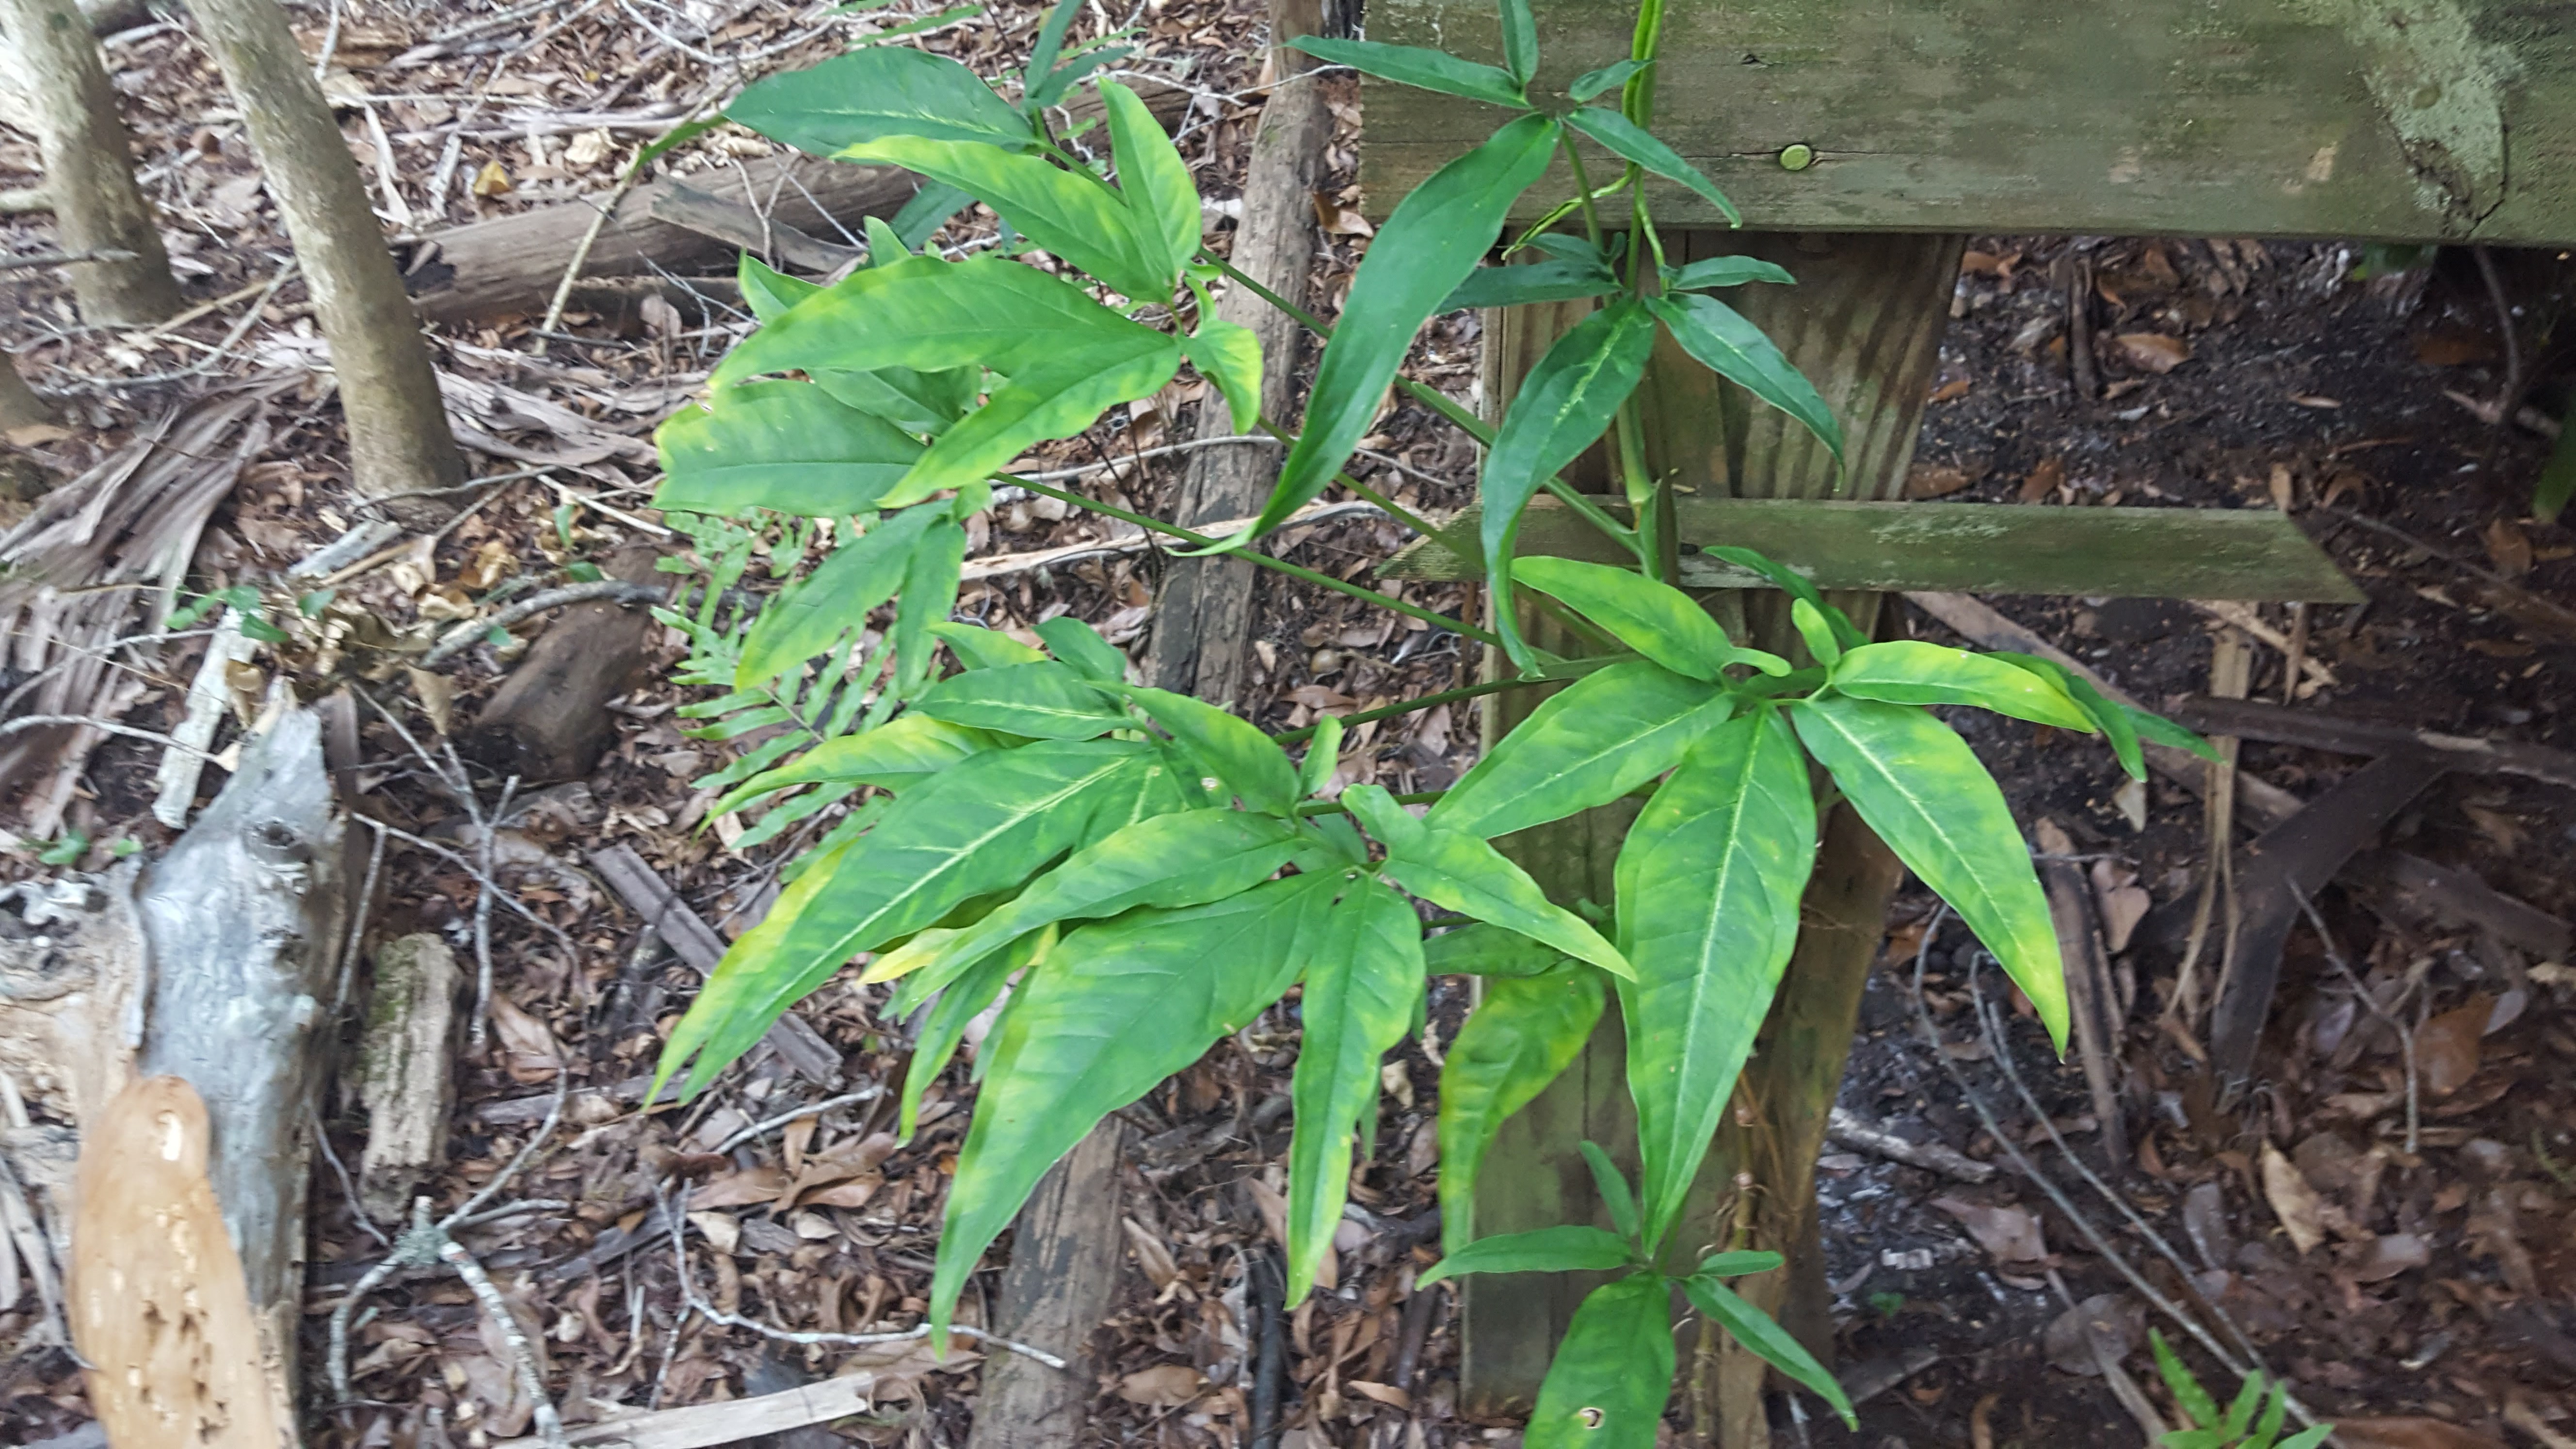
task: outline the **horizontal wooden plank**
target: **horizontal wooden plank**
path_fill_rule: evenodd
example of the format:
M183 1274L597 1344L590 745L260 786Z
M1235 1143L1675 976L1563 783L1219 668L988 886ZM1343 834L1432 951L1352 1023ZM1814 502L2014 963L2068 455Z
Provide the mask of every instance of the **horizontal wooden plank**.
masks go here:
M2365 596L2291 519L2277 511L2027 505L1685 499L1676 505L1683 584L1698 588L1768 587L1763 578L1688 549L1717 544L1751 547L1789 565L1824 589L2356 603ZM1553 499L1540 497L1524 515L1519 553L1622 563L1624 552ZM1436 538L1410 545L1380 570L1385 576L1445 580L1475 576ZM1479 514L1471 507L1456 520L1455 530L1473 538Z
M1711 175L1759 229L2323 237L2564 245L2576 241L2576 5L2529 0L2133 0L2113 6L2025 0L1671 0L1658 97L1658 133ZM1372 81L1366 85L1361 168L1367 208L1381 215L1424 176L1486 135L1504 115L1497 108ZM1535 88L1557 106L1572 76L1625 55L1634 0L1536 0L1545 61ZM1368 36L1491 59L1500 51L1493 0L1373 0ZM1672 225L1720 223L1715 210L1675 186L1657 191L1657 219ZM1528 217L1570 192L1561 170L1522 200ZM1789 146L1811 148L1814 163L1793 172L1780 163Z

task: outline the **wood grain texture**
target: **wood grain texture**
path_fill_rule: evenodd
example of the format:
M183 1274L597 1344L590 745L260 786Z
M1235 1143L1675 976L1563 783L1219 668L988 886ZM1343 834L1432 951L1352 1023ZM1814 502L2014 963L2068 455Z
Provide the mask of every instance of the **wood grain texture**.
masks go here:
M206 1105L184 1079L156 1075L131 1082L84 1131L70 1288L75 1342L91 1366L86 1376L92 1407L115 1449L275 1449L292 1443L292 1401L268 1373L243 1270L208 1176L210 1123Z
M1761 576L1688 549L1719 544L1750 547L1776 558L1823 588L1862 590L2355 603L2364 595L2294 522L2274 510L1712 499L1689 499L1676 504L1682 584L1690 588L1768 588ZM1540 497L1524 517L1518 553L1622 562L1622 551L1551 498ZM1384 577L1467 579L1476 573L1435 537L1417 540L1380 569ZM1473 538L1481 510L1470 506L1452 523Z
M2319 237L2563 244L2576 239L2576 9L2521 0L2145 0L2121 6L2074 6L2023 0L1678 0L1669 8L1656 129L1763 225L1815 229ZM1381 215L1424 176L1489 133L1504 115L1493 107L1370 81L1361 171L1369 209ZM1626 55L1632 8L1623 0L1538 0L1543 65L1534 90L1558 96L1571 76ZM1369 36L1493 59L1500 51L1494 8L1482 0L1378 0ZM1709 226L1718 215L1680 187L1656 190L1658 220ZM1532 217L1567 189L1554 175L1521 203ZM1793 143L1813 148L1815 163L1790 172L1778 158Z
M1054 1370L1016 1353L994 1353L986 1362L968 1449L1051 1449L1081 1441L1102 1362L1093 1345L1103 1319L1115 1304L1118 1278L1126 1257L1126 1238L1121 1225L1121 1165L1126 1127L1114 1116L1097 1126L1047 1172L1016 1220L1010 1261L1003 1275L994 1312L996 1332L1068 1359L1069 1369Z
M1735 299L1820 388L1850 434L1844 466L1790 422L1661 342L1640 394L1649 467L1706 498L1894 499L1909 467L1963 237L1691 233L1667 238L1675 261L1736 250L1780 261L1800 277L1799 287L1755 289ZM1829 817L1815 875L1802 906L1802 939L1739 1091L1752 1125L1727 1129L1703 1170L1673 1239L1685 1251L1728 1240L1737 1222L1737 1173L1753 1175L1752 1242L1793 1254L1790 1271L1739 1285L1768 1308L1787 1300L1791 1274L1822 1283L1814 1242L1813 1169L1896 872L1892 858L1859 822L1840 810ZM1585 1137L1611 1148L1633 1174L1634 1134L1621 1031L1612 1012L1575 1066L1505 1126L1479 1175L1479 1231L1494 1234L1569 1222L1608 1223L1573 1144ZM1525 1410L1587 1282L1555 1274L1463 1279L1462 1405L1476 1412ZM1497 842L1560 901L1611 901L1611 868L1636 806L1624 802ZM1490 319L1485 394L1500 408L1545 344L1583 315L1581 303L1515 309ZM1725 1412L1729 1445L1761 1443L1760 1365L1711 1345L1710 1364L1694 1378L1708 1400L1702 1419ZM1760 646L1791 654L1796 637L1780 595L1730 588L1703 597L1728 630ZM1499 694L1487 715L1488 743L1537 704L1537 690ZM1845 591L1830 595L1869 630L1876 620L1878 595ZM1599 458L1589 455L1567 473L1576 486L1600 486ZM1540 647L1570 648L1533 617L1522 625Z

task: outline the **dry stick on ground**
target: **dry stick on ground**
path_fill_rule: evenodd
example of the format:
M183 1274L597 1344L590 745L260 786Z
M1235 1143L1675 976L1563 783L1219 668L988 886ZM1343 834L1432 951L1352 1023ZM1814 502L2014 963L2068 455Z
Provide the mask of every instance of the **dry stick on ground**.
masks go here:
M2121 1118L2118 1078L2120 1035L2117 1006L2088 883L2074 859L2074 844L2054 819L2042 818L2033 829L2040 855L2038 862L2060 951L2075 1039L2093 1105L2107 1165L2115 1173L2124 1169L2128 1154Z
M362 498L453 487L465 473L417 322L351 154L276 0L194 0L192 10L240 108L304 272L331 355L348 424L354 489ZM444 516L446 510L417 501L397 510L426 523Z
M89 323L150 323L176 312L181 300L151 208L135 182L128 139L95 36L71 0L0 0L0 35L32 113L44 170L43 194L53 210L62 251L75 254L116 251L122 259L87 261L70 269L80 316Z
M2350 983L2362 1005L2396 1034L2401 1045L2405 1085L2406 1125L2403 1150L2411 1157L2417 1153L2419 1143L2420 1095L2416 1033L2393 1010L2402 1004L2412 988L2403 982L2396 1000L2384 1006L2347 961L2310 896L2293 888L2298 903L2317 936L2329 961Z
M570 585L537 593L482 618L465 622L449 632L418 662L419 669L437 669L493 630L504 630L550 609L597 600L612 600L624 604L659 602L667 591L660 587L617 580L602 580Z
M2382 721L2358 719L2307 709L2294 710L2249 700L2209 697L2183 700L2172 712L2178 721L2206 733L2230 735L2346 754L2376 755L2402 750L2433 751L2452 771L2481 774L2515 774L2576 788L2576 754L2544 745L2450 734Z

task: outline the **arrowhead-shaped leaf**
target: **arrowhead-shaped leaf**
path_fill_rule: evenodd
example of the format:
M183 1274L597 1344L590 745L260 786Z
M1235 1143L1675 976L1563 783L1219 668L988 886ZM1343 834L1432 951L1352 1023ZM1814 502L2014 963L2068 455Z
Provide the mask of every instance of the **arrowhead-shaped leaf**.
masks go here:
M1942 896L1996 956L2033 1004L2062 1054L2066 1040L2068 1009L2062 964L2049 909L2023 839L2000 790L1975 755L1953 730L1920 708L1825 693L1793 706L1797 733L1862 817L1916 876Z
M1524 1436L1525 1449L1653 1449L1672 1384L1675 1356L1668 1287L1656 1274L1637 1274L1595 1288L1578 1307L1544 1379Z
M1298 771L1278 745L1249 722L1195 698L1157 689L1130 686L1120 692L1171 733L1187 752L1201 761L1224 788L1255 810L1284 817L1292 811L1299 796Z
M1619 987L1628 1042L1627 1075L1638 1113L1647 1243L1658 1247L1677 1216L1714 1137L1798 936L1799 906L1816 848L1816 820L1804 756L1775 710L1763 708L1728 721L1702 736L1642 812L1621 847L1615 871L1618 925L1637 980Z
M1010 1223L1044 1172L1098 1122L1195 1062L1217 1038L1243 1027L1287 990L1299 966L1314 957L1322 916L1346 881L1336 873L1279 880L1213 904L1175 911L1142 910L1066 933L1024 982L987 1047L991 1058L947 1203L928 1308L935 1342L942 1339L958 1294L992 1240Z
M1426 823L1490 838L1551 821L1618 798L1675 766L1699 735L1727 718L1734 706L1719 687L1671 673L1645 660L1608 665L1552 696L1509 734L1430 810Z
M1694 1306L1722 1327L1745 1348L1825 1399L1848 1424L1857 1426L1851 1403L1837 1381L1798 1341L1769 1316L1741 1298L1711 1276L1699 1275L1683 1280L1684 1292Z
M1604 994L1599 975L1576 966L1533 976L1493 976L1486 981L1482 997L1447 1050L1441 1073L1437 1128L1440 1152L1439 1190L1444 1244L1452 1254L1474 1239L1474 1193L1483 1158L1504 1122L1539 1094L1583 1051L1603 1010ZM1462 933L1433 938L1433 945Z
M653 500L658 509L735 516L757 506L808 516L843 516L871 508L907 474L922 455L923 445L883 419L844 405L812 382L780 381L717 389L707 404L684 406L661 425L656 440L665 477Z
M1474 151L1449 162L1409 194L1388 218L1355 275L1332 339L1322 354L1299 438L1286 457L1272 495L1245 539L1268 531L1324 490L1365 432L1421 325L1494 244L1513 201L1544 172L1556 137L1555 122L1534 114L1508 123ZM1311 39L1298 42L1315 54Z
M1176 278L1198 251L1202 230L1201 203L1188 168L1165 131L1143 102L1127 86L1103 79L1097 87L1105 103L1118 185L1138 231L1140 246L1147 234L1159 239L1165 276Z
M1346 1202L1356 1128L1379 1099L1381 1058L1404 1036L1424 987L1420 924L1410 903L1373 878L1354 881L1324 917L1322 935L1306 959L1301 1011L1304 1033L1292 1080L1293 1117L1287 1214L1288 1302L1301 1302L1310 1289Z

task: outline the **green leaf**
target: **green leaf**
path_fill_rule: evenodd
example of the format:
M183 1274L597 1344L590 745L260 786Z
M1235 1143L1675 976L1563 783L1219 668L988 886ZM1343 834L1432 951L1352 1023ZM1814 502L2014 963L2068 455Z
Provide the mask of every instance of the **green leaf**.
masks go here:
M710 132L727 122L728 118L721 115L706 115L679 124L643 146L620 174L620 181L630 180L638 176L657 158Z
M1345 728L1338 717L1326 713L1318 719L1298 771L1298 793L1302 796L1312 796L1329 785L1337 765Z
M1698 361L1796 419L1828 447L1838 461L1844 457L1844 439L1840 425L1816 389L1753 323L1722 303L1695 292L1646 299L1646 303L1666 325L1684 350Z
M1491 977L1518 978L1537 976L1557 969L1565 960L1563 953L1502 927L1479 922L1447 930L1425 940L1427 970L1432 974L1473 974Z
M852 145L897 136L952 142L979 142L1019 150L1035 144L1027 122L968 68L951 59L908 47L878 47L852 52L804 69L774 75L748 86L727 110L727 118L812 155L832 156Z
M2282 1442L2277 1449L2320 1449L2334 1432L2335 1426L2329 1423L2316 1425Z
M1231 424L1238 433L1249 431L1259 420L1263 365L1258 335L1250 328L1224 319L1203 301L1197 331L1180 338L1182 352L1201 375L1216 385L1228 405Z
M1643 810L1621 846L1615 870L1616 919L1637 980L1619 987L1627 1039L1627 1076L1638 1114L1647 1245L1660 1248L1712 1143L1797 939L1800 903L1816 850L1817 824L1804 756L1775 709L1764 707L1736 717L1702 735Z
M1359 784L1348 787L1339 798L1389 850L1383 872L1415 895L1440 906L1519 933L1623 977L1633 973L1617 949L1580 918L1549 901L1536 882L1478 835L1427 824L1412 817L1381 785Z
M2150 1345L2160 1373L2179 1407L2191 1424L2205 1428L2214 1427L2220 1422L2221 1414L2216 1404L2159 1330L2149 1328Z
M1697 1271L1701 1276L1718 1277L1740 1276L1776 1270L1784 1265L1785 1260L1781 1254L1769 1251L1731 1250L1710 1255L1702 1260Z
M661 425L655 437L665 477L653 500L656 508L724 516L760 507L809 516L841 516L870 508L918 462L923 445L882 419L843 405L811 382L782 381L718 388L707 405L684 406Z
M928 632L931 625L946 620L955 607L966 543L964 531L957 523L943 519L928 529L913 550L899 597L894 633L897 667L894 689L899 698L912 698L927 680L934 662L934 637Z
M2029 854L2000 789L1958 734L1922 709L1827 693L1794 705L1797 734L1864 819L1915 875L1949 902L2030 999L2062 1054L2068 1019L2067 997L2053 924Z
M2263 1404L2265 1387L2262 1375L2256 1371L2245 1376L2240 1387L2240 1391L2227 1412L2221 1426L2224 1432L2232 1438L2245 1435L2253 1426L2255 1413Z
M1553 258L1528 264L1481 266L1467 275L1434 309L1439 315L1469 308L1506 307L1538 302L1569 300L1604 295L1618 289L1618 279L1596 261L1580 261Z
M1631 77L1653 63L1630 58L1583 73L1568 86L1568 97L1579 103L1589 101L1609 90L1622 85Z
M1675 766L1697 736L1726 719L1735 706L1722 690L1637 659L1606 666L1548 698L1465 775L1430 811L1426 823L1490 838L1551 821L1618 798Z
M2215 763L2225 763L2225 757L2206 739L2156 714L2125 704L2120 705L2139 737L2143 740L2181 749Z
M1535 662L1514 628L1509 586L1514 544L1523 508L1548 479L1599 440L1641 378L1655 338L1654 319L1635 298L1622 298L1582 321L1551 344L1520 385L1488 451L1477 491L1483 506L1480 529L1493 594L1492 611L1513 661L1527 669Z
M1043 739L1087 740L1133 724L1082 673L1051 660L961 672L932 685L911 707L918 713L953 724Z
M1176 342L1097 303L1079 288L1020 263L987 254L955 264L924 258L858 271L754 333L731 351L717 369L718 384L766 372L792 370L866 372L898 366L924 372L963 367L989 368L1011 379L984 407L947 431L883 499L894 507L982 478L1037 441L1077 433L1109 406L1149 394L1168 380L1180 360Z
M1082 79L1138 52L1137 46L1103 45L1093 42L1095 46L1057 66L1031 95L1043 106L1055 106ZM1075 127L1075 135L1089 124L1083 123Z
M930 632L948 644L965 668L973 670L1042 661L1048 657L1045 653L1008 636L979 626L955 622L941 622L930 625Z
M1844 646L1820 608L1804 599L1794 599L1791 604L1792 621L1817 663L1829 671L1834 670L1843 656Z
M1349 66L1364 73L1414 87L1525 110L1529 107L1524 87L1508 70L1464 60L1430 48L1304 35L1289 39L1287 45L1327 62Z
M1527 115L1503 127L1477 149L1444 165L1403 200L1384 224L1356 273L1332 339L1322 354L1298 441L1284 458L1275 490L1243 540L1265 533L1323 491L1365 433L1421 325L1491 249L1513 201L1545 171L1557 131L1553 120ZM1321 56L1311 36L1293 43Z
M756 320L765 325L807 297L823 290L821 285L789 276L772 269L751 252L743 252L738 266L737 283Z
M1847 1424L1856 1428L1856 1417L1848 1397L1833 1376L1792 1336L1768 1315L1710 1277L1696 1276L1683 1280L1684 1291L1694 1306L1726 1330L1740 1345L1826 1400Z
M1241 893L1270 878L1290 857L1298 840L1291 828L1270 818L1227 809L1196 809L1139 819L1081 850L1012 899L915 960L895 1010L905 1010L985 955L1022 936L1058 922L1108 917L1139 906L1179 909ZM902 974L881 957L862 977L863 982L885 981Z
M1301 1302L1308 1294L1341 1217L1351 1173L1355 1132L1363 1113L1373 1112L1380 1089L1380 1060L1405 1034L1424 981L1420 923L1409 903L1383 883L1363 877L1351 882L1324 917L1322 935L1303 959L1302 1041L1292 1080L1293 1126L1290 1148L1287 1215L1288 1303Z
M2535 488L2531 510L2534 518L2545 524L2555 522L2572 498L2576 498L2576 409L2571 409L2550 458L2544 467Z
M1636 1200L1626 1178L1598 1144L1586 1139L1579 1143L1580 1152L1592 1176L1598 1193L1617 1233L1627 1242L1639 1241L1640 1224Z
M926 372L907 368L892 367L863 372L823 368L812 373L814 383L845 404L881 418L909 432L930 436L944 431L972 409L983 382L980 368L962 367Z
M994 1238L1010 1223L1043 1173L1099 1121L1193 1064L1217 1038L1242 1028L1283 993L1313 951L1326 909L1345 881L1331 874L1277 880L1221 902L1177 911L1142 910L1066 933L1023 983L987 1046L989 1063L947 1202L929 1303L934 1345L942 1341L959 1292Z
M890 136L844 147L834 154L840 160L895 165L956 187L988 205L1031 242L1137 301L1164 301L1178 279L1179 265L1171 256L1160 219L1139 214L1119 192L1041 158L982 143Z
M2047 679L2065 691L2107 739L2124 771L2133 779L2144 781L2147 775L2137 729L2127 710L2101 693L2088 678L2053 661L2037 656L1999 651L1982 656L2004 662Z
M1515 79L1525 86L1535 73L1539 63L1539 47L1534 16L1528 0L1499 0L1503 47L1506 67Z
M1280 747L1253 725L1221 709L1191 697L1157 689L1127 686L1120 692L1164 728L1230 792L1254 810L1283 817L1291 813L1300 794L1297 771Z
M1416 1276L1416 1288L1444 1279L1482 1273L1610 1271L1630 1265L1634 1258L1628 1243L1617 1234L1590 1225L1564 1225L1484 1238L1445 1250L1441 1261Z
M1602 1285L1589 1293L1576 1311L1544 1379L1524 1435L1525 1449L1653 1449L1672 1384L1676 1352L1666 1282L1655 1274L1637 1274Z
M1703 549L1704 554L1766 577L1795 600L1803 601L1818 612L1832 628L1834 637L1843 649L1857 648L1871 642L1841 610L1828 603L1805 576L1753 549L1733 546L1710 546Z
M1032 116L1048 102L1040 92L1041 83L1054 72L1062 52L1063 41L1082 5L1082 0L1057 0L1042 25L1023 70L1024 92L1023 109Z
M914 550L938 517L929 509L893 514L834 552L822 565L763 607L744 642L732 683L736 690L755 690L830 650L848 633L864 628L869 612L892 598L902 586Z
M952 217L974 202L974 198L961 189L937 181L925 180L889 222L892 233L906 250L919 248ZM891 260L871 257L871 265L882 265Z
M1125 655L1085 622L1068 614L1041 621L1034 628L1056 658L1086 679L1113 686L1125 683L1128 661Z
M1043 932L1023 938L971 962L941 994L923 1018L915 1037L899 1105L898 1136L908 1141L916 1131L921 1096L951 1060L971 1020L993 1004L1011 975L1027 967L1050 942Z
M1703 259L1678 268L1664 267L1661 272L1664 289L1667 293L1732 286L1753 282L1794 285L1794 276L1775 263L1748 256L1729 255Z
M2020 719L2092 734L2095 724L2079 704L2052 678L2011 663L1928 642L1907 640L1873 644L1849 651L1832 669L1830 684L1844 694L1902 704L1950 704L1974 706Z
M974 755L899 796L870 832L807 870L760 924L733 944L665 1045L657 1080L687 1062L691 1093L752 1045L788 1006L827 980L850 957L929 926L972 896L1016 886L1047 861L1147 812L1146 793L1158 786L1169 796L1165 810L1182 806L1159 750L1138 741L1050 741Z
M1096 87L1105 102L1118 186L1141 236L1158 236L1162 244L1163 275L1175 279L1198 252L1202 228L1201 202L1187 166L1158 121L1131 89L1117 82L1103 79ZM1137 300L1161 300L1154 296L1141 296Z
M1534 975L1503 975L1487 979L1482 997L1449 1046L1441 1069L1437 1125L1440 1154L1438 1181L1444 1245L1454 1254L1474 1238L1474 1192L1482 1160L1503 1124L1557 1078L1584 1049L1603 1010L1604 994L1599 975L1576 967ZM1474 931L1501 934L1497 928L1479 926L1447 933L1426 943L1426 966L1432 972L1461 969L1433 958L1440 944ZM1551 966L1562 958L1548 951Z
M1628 569L1553 557L1516 558L1512 566L1516 579L1560 599L1611 633L1616 639L1672 672L1705 681L1718 681L1723 665L1749 662L1776 676L1788 672L1788 662L1757 651L1738 650L1703 608L1682 591Z
M1581 106L1564 117L1567 124L1625 160L1668 179L1679 182L1714 205L1733 225L1740 226L1743 218L1728 198L1700 171L1656 137L1629 120L1620 111L1594 106Z

